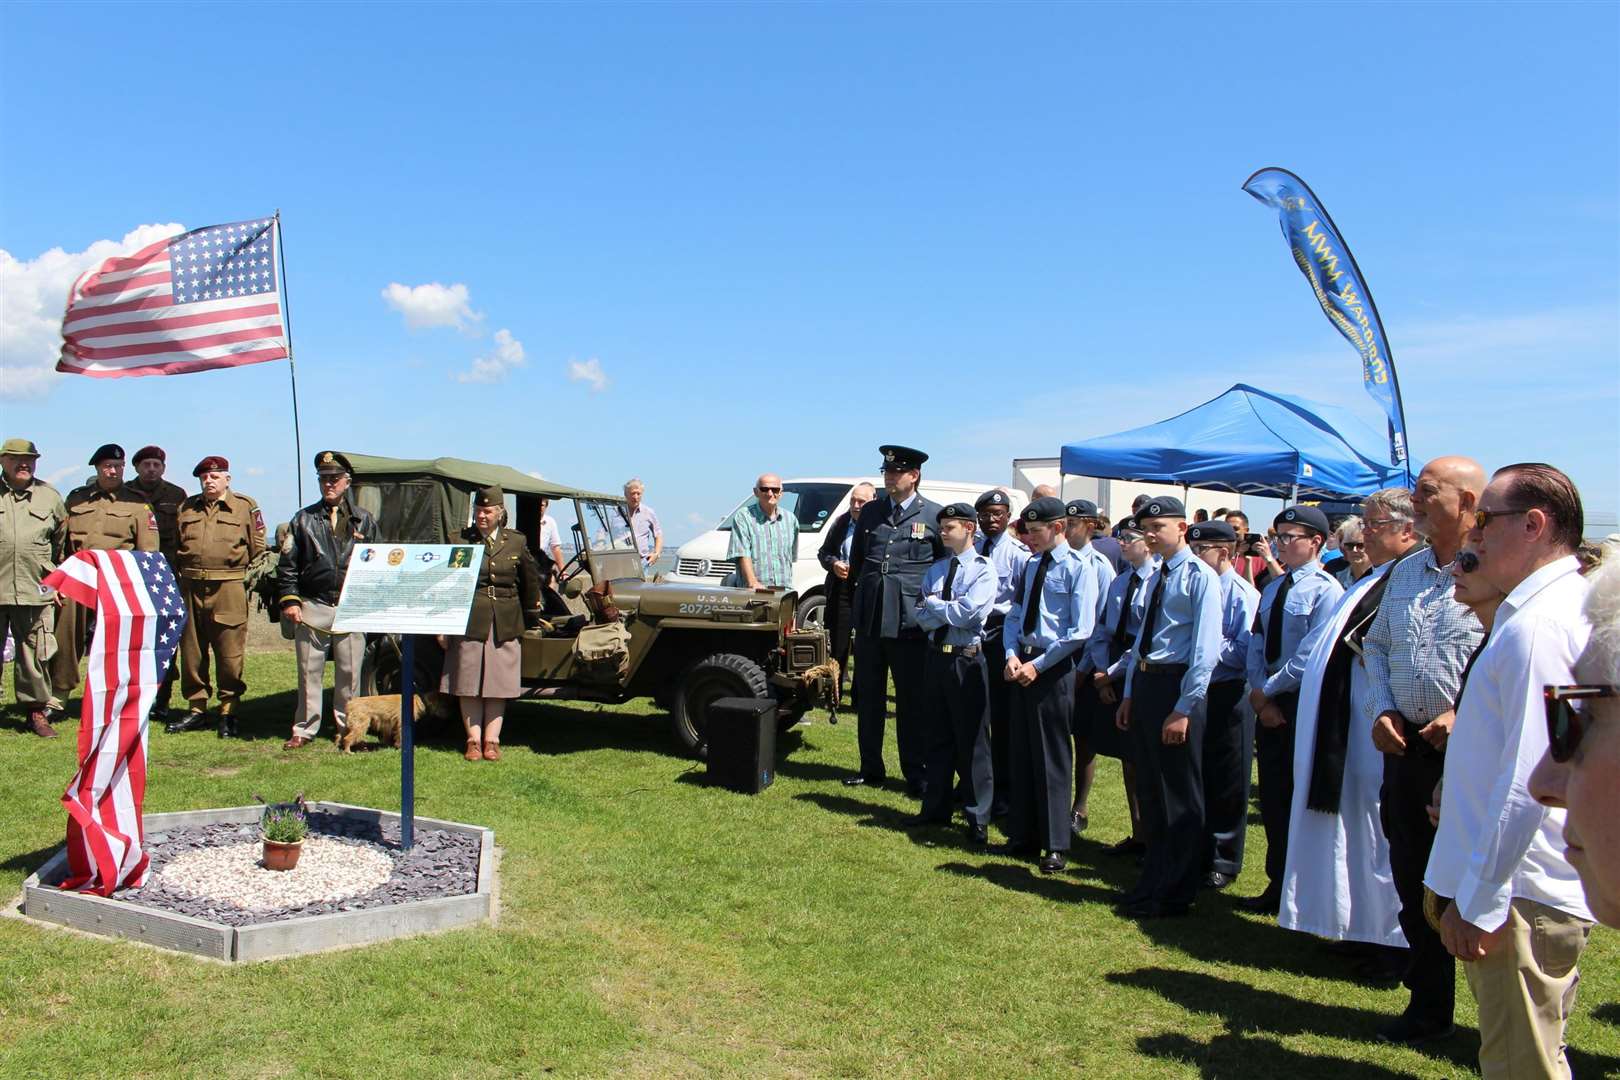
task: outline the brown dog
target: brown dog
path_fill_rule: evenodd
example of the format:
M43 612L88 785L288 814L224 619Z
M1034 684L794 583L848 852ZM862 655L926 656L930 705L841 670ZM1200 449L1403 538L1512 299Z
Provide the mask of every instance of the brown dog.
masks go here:
M396 748L401 746L401 696L395 694L356 697L350 700L347 712L347 730L334 736L340 752L352 753L352 749L369 731L383 744ZM413 695L413 720L418 724L431 719L443 720L454 714L454 697L434 692Z

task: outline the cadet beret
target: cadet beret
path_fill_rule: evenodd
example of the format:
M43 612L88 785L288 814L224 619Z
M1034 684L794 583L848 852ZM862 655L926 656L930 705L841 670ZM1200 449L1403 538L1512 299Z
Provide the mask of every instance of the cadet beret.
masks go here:
M131 460L136 465L149 458L158 460L166 463L166 454L161 448L154 445L148 445L137 451Z
M939 513L938 520L942 522L948 520L960 520L976 522L977 516L974 508L963 502L957 502L946 505Z
M474 505L478 507L493 506L504 506L504 491L499 485L491 485L478 490L474 499Z
M1235 542L1237 538L1235 531L1229 524L1223 521L1210 521L1191 525L1188 530L1186 538L1190 541L1217 542Z
M1066 517L1066 506L1060 499L1050 496L1044 496L1030 502L1020 516L1024 522L1056 522Z
M29 456L36 457L40 456L36 446L32 441L20 438L8 438L0 446L0 453L18 456Z
M1072 518L1096 518L1099 513L1097 505L1092 501L1084 499L1077 499L1068 501L1065 507L1066 516Z
M975 509L981 510L989 506L1009 506L1010 502L1005 492L998 488L983 493L975 502Z
M213 455L205 457L198 462L193 471L193 477L199 477L209 472L229 472L229 461L221 456Z
M117 444L110 443L100 446L92 455L88 464L94 466L105 460L114 460L123 461L126 456L122 447Z
M928 454L916 449L897 445L882 445L878 448L883 457L882 468L898 470L919 469L928 459Z
M1274 518L1273 527L1279 527L1286 523L1300 525L1322 536L1326 536L1331 530L1327 517L1320 509L1308 506L1294 506L1285 509Z
M340 472L352 474L352 467L346 456L339 452L328 450L316 454L314 461L317 474L329 472Z
M1146 518L1177 518L1184 519L1186 515L1185 507L1181 500L1172 496L1161 496L1152 498L1137 510L1135 515L1138 520Z
M1114 531L1116 536L1126 532L1140 533L1142 531L1137 519L1133 516L1127 516L1118 523Z

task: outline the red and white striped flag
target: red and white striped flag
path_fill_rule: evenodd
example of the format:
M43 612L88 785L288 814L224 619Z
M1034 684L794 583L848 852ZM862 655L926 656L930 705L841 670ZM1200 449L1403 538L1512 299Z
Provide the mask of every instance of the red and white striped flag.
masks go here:
M275 218L204 227L154 243L130 256L111 258L77 278L71 290L62 326L63 344L56 370L104 378L177 374L286 358L288 353L276 260L279 237Z
M166 558L158 552L86 551L77 552L47 576L42 585L98 612L94 639L88 654L88 666L78 739L79 770L62 798L69 815L67 836L70 876L60 887L110 896L115 889L142 886L148 864L141 816L146 782L147 718L184 626L187 615Z

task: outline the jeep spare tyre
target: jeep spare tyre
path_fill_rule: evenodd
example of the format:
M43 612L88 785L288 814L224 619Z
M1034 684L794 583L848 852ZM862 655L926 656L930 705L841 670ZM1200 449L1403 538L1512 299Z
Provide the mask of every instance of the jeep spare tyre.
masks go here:
M738 654L718 653L699 659L684 671L674 695L672 718L674 734L680 744L700 758L707 757L708 708L717 700L730 697L770 698L769 684L765 671L754 661Z

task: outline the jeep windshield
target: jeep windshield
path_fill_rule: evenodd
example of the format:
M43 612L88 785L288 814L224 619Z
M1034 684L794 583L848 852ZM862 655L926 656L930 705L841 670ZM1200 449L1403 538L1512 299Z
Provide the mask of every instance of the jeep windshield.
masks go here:
M780 505L782 510L792 513L798 521L802 532L818 532L825 526L840 503L851 488L851 483L785 482ZM723 519L716 528L729 531L736 516L756 501L751 495Z
M623 503L591 500L581 500L579 505L584 518L583 527L590 540L591 550L595 552L621 551L635 553L636 548L631 530L628 508Z

